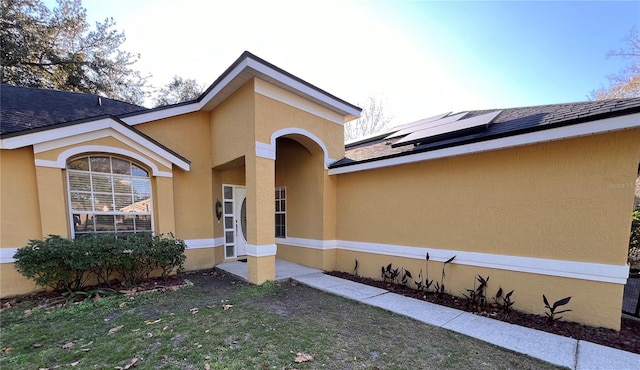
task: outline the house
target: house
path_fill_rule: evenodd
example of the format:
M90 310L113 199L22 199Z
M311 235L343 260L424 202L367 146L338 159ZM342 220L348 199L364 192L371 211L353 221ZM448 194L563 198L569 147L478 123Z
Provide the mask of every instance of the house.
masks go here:
M413 272L414 280L420 270L438 282L444 261L456 256L446 268L446 289L455 295L473 287L476 275L490 276L488 294L513 289L517 309L542 314L542 293L552 300L573 296L566 319L619 329L623 287L629 272L626 257L635 183L640 161L640 98L444 114L409 123L374 137L343 145L343 124L359 116L361 109L245 51L196 101L149 109L91 95L6 86L1 86L0 186L0 289L3 297L31 292L36 287L13 269L13 253L30 240L54 234L70 237L91 232L171 232L188 243L186 269L205 269L226 261L247 258L249 281L259 284L275 277L275 258L327 270L353 271L357 259L358 274L380 279L380 267L390 263Z

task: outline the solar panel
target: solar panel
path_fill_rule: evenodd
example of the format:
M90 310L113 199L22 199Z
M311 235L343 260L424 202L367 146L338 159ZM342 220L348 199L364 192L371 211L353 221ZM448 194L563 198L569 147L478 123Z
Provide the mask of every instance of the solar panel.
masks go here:
M461 119L469 113L465 112L451 116L447 116L440 119L435 120L431 121L422 121L415 122L408 127L400 130L384 138L386 139L390 139L414 133L414 132L423 130L447 124L457 121Z
M485 130L490 122L498 116L502 112L501 110L466 119L459 120L449 124L434 126L418 131L413 132L392 145L392 147L397 147L411 144L432 142L449 138L481 132Z
M444 113L433 116L409 123L393 127L386 131L389 133L393 133L402 130L417 126L424 123L429 122L435 121L443 118L449 115L452 112L446 112L448 113Z

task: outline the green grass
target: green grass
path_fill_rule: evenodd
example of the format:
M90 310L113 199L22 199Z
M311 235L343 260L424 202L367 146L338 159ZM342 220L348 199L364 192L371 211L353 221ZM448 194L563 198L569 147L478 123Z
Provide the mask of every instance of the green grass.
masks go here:
M34 309L25 315L26 306L5 309L1 314L0 345L0 369L33 369L63 367L110 369L127 366L136 357L135 369L203 369L207 364L212 369L384 369L507 369L516 367L522 369L545 369L554 366L449 331L429 326L404 317L295 284L270 282L262 286L254 286L222 276L199 273L187 276L195 285L175 291L146 293L134 296L113 296L81 304L52 310ZM293 362L298 352L314 355L314 361L302 363ZM109 329L121 327L118 331L109 335Z

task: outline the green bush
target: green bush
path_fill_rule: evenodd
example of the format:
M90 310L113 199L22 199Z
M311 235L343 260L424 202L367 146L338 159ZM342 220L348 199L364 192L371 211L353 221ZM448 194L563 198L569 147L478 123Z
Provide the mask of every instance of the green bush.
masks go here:
M157 267L162 270L162 277L165 281L171 272L176 268L176 272L181 272L184 268L184 263L186 259L184 252L187 247L184 241L180 239L175 239L171 232L167 238L163 235L153 237L153 245L155 258L154 258L157 263Z
M14 256L16 269L23 275L34 280L39 285L57 290L76 290L85 284L89 277L88 273L90 260L87 256L85 248L75 245L74 241L62 238L55 235L49 235L43 240L30 240L27 246L19 249Z
M154 270L160 270L164 280L173 271L181 272L186 257L184 253L186 246L183 240L175 239L171 233L167 236L153 236L149 233L128 234L125 239L112 234L96 234L84 236L71 240L51 235L43 240L31 240L27 246L19 249L14 256L16 267L21 274L35 281L39 285L59 290L75 291L84 286L91 277L95 277L98 283L112 287L109 278L119 277L126 286L135 286L147 279Z

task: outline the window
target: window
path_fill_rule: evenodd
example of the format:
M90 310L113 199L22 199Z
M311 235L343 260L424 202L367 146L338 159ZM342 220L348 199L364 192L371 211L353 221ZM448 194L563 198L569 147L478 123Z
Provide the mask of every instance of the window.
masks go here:
M67 165L67 174L72 230L74 237L90 233L114 233L123 234L139 232L152 232L152 218L151 183L148 171L128 160L116 157L101 155L92 155L70 160Z
M286 238L286 186L276 187L275 190L275 238Z

